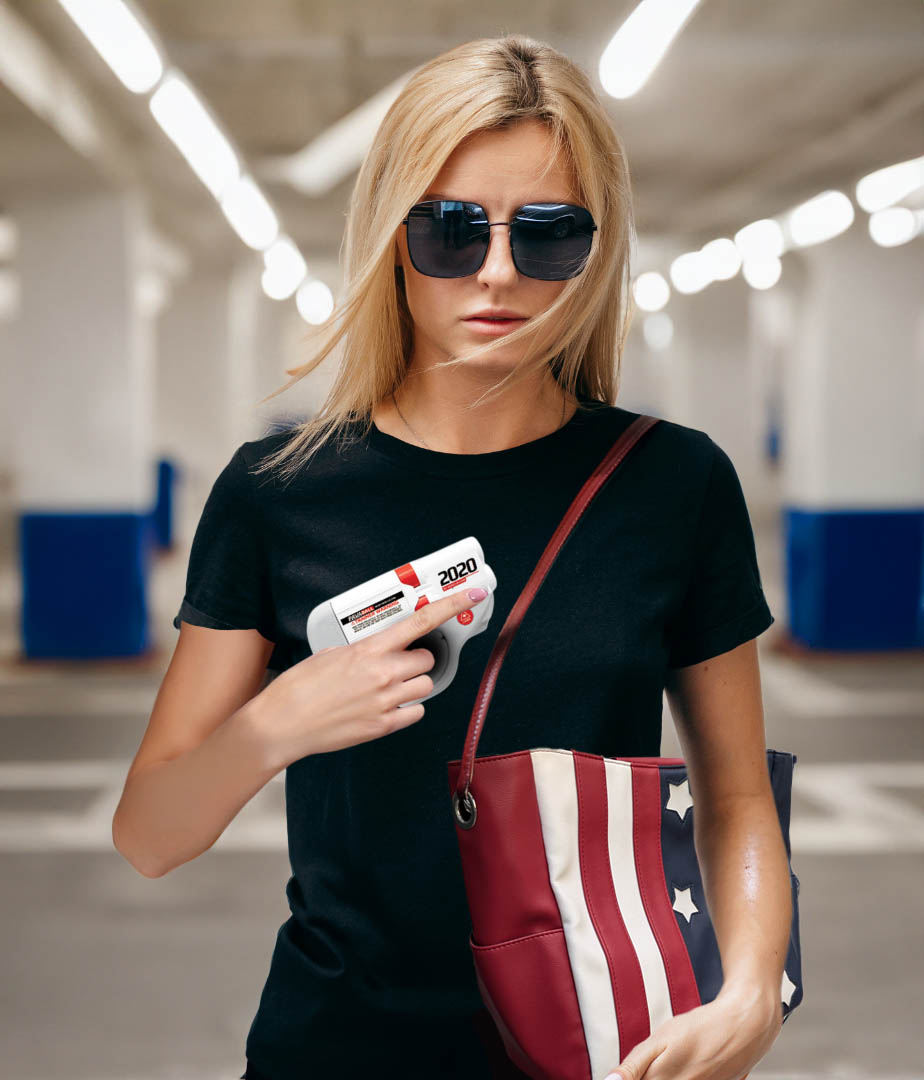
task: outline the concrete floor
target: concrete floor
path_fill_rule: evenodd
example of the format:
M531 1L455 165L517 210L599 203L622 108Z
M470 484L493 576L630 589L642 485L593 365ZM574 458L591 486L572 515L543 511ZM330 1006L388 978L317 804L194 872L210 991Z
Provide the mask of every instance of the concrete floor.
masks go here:
M111 847L110 823L130 758L138 745L177 633L170 622L182 596L187 550L160 556L153 574L152 601L159 652L141 660L96 665L31 663L18 659L18 579L11 516L5 515L0 588L0 902L4 978L0 987L1 1076L7 1080L230 1080L242 1072L244 1039L257 1004L278 926L287 917L284 888L288 875L281 776L256 796L207 855L156 881L139 876ZM797 753L792 830L793 866L799 878L805 1000L784 1027L772 1050L751 1073L755 1080L924 1080L922 891L924 884L924 667L920 655L806 658L786 648L776 515L770 510L753 514L764 584L777 622L760 640L768 745ZM664 754L680 753L665 704Z

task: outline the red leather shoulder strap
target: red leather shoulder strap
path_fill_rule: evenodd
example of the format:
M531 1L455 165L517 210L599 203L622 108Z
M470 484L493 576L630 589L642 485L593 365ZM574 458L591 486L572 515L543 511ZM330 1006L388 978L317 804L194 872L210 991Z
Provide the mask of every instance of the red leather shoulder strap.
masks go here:
M558 554L579 519L611 474L641 437L657 422L659 418L640 414L618 438L575 497L555 531L499 633L482 678L467 732L455 794L461 799L467 795L473 772L477 747L487 710L504 657L528 607Z

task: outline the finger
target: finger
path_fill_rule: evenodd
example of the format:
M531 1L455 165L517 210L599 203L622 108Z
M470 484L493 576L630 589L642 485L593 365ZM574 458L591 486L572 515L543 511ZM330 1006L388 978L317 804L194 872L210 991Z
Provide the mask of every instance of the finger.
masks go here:
M436 660L434 652L424 646L416 648L404 650L398 653L395 659L396 679L405 680L429 671L434 667Z
M384 721L393 729L398 729L406 727L418 721L424 716L425 710L422 701L417 703L401 707L396 707L383 714Z
M604 1078L604 1080L644 1080L646 1072L653 1061L660 1055L664 1048L655 1042L643 1041L635 1046L619 1065Z
M408 679L392 687L386 700L386 707L390 710L395 707L419 698L424 698L433 691L433 680L429 675L423 674L414 678Z
M381 650L402 649L412 642L428 633L451 618L481 602L487 595L487 589L462 589L431 603L424 605L395 625L368 638L371 647L376 647ZM471 594L480 592L485 594L475 599Z

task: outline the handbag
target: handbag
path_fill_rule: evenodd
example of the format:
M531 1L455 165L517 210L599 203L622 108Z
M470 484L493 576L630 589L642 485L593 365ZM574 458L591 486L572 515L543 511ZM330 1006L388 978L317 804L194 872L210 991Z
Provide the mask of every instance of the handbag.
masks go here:
M693 804L684 759L661 757L606 757L581 751L543 747L476 758L477 746L501 664L525 612L576 523L616 467L658 419L642 414L619 436L571 503L498 635L486 665L467 730L462 758L448 763L451 802L471 923L469 945L480 995L510 1062L533 1080L602 1080L633 1048L668 1018L713 1000L722 986L721 962L694 847ZM799 882L790 865L793 917L781 993L783 1022L802 999L801 957L797 903ZM794 754L767 749L767 765L788 860L791 856L789 825Z

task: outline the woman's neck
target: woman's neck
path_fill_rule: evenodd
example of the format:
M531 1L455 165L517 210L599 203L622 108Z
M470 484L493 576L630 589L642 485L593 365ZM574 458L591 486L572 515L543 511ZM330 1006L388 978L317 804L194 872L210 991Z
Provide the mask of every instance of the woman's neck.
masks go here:
M507 449L548 435L567 423L574 414L578 404L567 397L556 383L547 380L540 391L522 383L477 409L463 411L463 404L469 400L442 389L438 392L418 381L406 380L394 393L386 396L373 410L372 420L378 429L403 441L444 453L464 454L485 453Z

